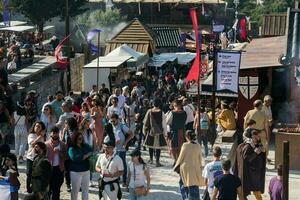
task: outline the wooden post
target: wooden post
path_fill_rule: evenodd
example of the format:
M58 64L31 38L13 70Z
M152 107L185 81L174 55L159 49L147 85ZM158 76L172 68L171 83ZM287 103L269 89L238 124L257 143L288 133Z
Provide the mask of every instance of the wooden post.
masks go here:
M284 141L283 144L283 200L288 200L289 198L289 166L289 141Z
M96 73L97 71L97 85L96 83L97 87L97 94L99 91L99 64L100 60L99 62L100 56L100 30L98 33L98 45L97 60L97 68Z

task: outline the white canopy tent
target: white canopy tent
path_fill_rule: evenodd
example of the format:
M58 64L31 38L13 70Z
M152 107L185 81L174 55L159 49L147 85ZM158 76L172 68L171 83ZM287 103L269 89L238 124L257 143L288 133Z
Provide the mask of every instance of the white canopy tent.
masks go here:
M109 80L108 78L110 74L110 69L115 69L119 67L125 63L127 64L127 67L137 67L144 64L148 61L148 55L141 53L137 52L129 47L125 44L117 48L105 56L100 56L99 59L99 67L98 71L99 77L99 83L105 83L108 87L109 85ZM91 89L92 85L96 84L97 76L97 69L98 59L96 58L90 63L84 66L83 70L84 90L88 91L89 90Z
M10 21L10 25L11 27L14 26L18 26L25 25L28 23L24 21ZM0 27L6 27L4 23L5 22L0 22Z
M10 26L12 27L8 27L0 28L0 31L4 31L19 32L30 31L34 31L35 29L35 27L33 26Z

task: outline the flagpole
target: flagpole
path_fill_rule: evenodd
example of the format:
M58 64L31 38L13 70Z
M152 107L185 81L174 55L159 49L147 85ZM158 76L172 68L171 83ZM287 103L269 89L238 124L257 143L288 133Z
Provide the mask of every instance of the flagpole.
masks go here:
M67 38L66 42L67 54L67 92L70 92L71 90L71 71L70 64L71 66L70 59L70 42L69 38ZM69 13L69 1L67 0L65 2L66 9L65 12L65 37L67 37L69 36L70 32L70 28Z
M100 55L100 30L98 33L98 45L97 60L97 85L96 83L97 87L97 94L99 90L99 65L100 59L99 61L100 57L99 59Z
M199 42L198 46L199 50L198 48L199 54L199 64L198 81L197 85L198 99L197 97L198 105L198 114L199 126L199 130L198 134L201 134L201 122L200 124L201 118L201 109L200 111L201 105L201 96L200 98L201 91L201 87L200 89L201 84L200 82L202 66L201 63L201 55L202 41L202 37L200 33L199 35ZM196 43L196 47L197 49L197 45Z

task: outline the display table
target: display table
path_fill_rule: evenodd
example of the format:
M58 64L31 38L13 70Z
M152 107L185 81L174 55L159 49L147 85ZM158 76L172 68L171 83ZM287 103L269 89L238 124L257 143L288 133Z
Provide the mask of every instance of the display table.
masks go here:
M290 155L289 153L290 159L290 169L293 170L300 170L300 133L294 133L280 132L276 132L275 135L275 166L279 165L277 164L282 164L283 160L283 141L289 141L289 149Z

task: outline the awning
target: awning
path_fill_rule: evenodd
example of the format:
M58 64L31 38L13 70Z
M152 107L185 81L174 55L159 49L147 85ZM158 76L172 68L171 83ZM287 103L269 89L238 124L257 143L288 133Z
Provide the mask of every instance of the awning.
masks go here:
M118 67L124 63L127 62L127 67L138 67L141 65L145 64L148 60L148 55L137 52L130 48L126 45L125 44L117 48L105 56L103 57L104 56L99 57L99 67L104 68L114 68ZM90 68L97 67L97 58L90 63L84 66L86 68Z
M160 67L163 65L168 62L173 62L177 59L178 64L185 65L186 65L194 59L196 54L194 53L186 52L184 52L180 53L168 53L154 54L152 58L151 57L147 66Z
M28 23L24 21L10 21L10 25L11 27L14 26L18 26L25 25ZM0 22L0 27L6 27L4 23L5 22Z
M147 54L138 52L131 48L125 44L110 52L110 53L105 56L108 57L113 57L126 56L130 56L130 58L127 62L127 67L137 67L142 65L146 63L149 59L148 55Z
M106 57L100 57L99 60L99 67L102 68L116 68L118 67L131 58L131 56L126 56L112 57L114 58L110 57L104 56ZM97 62L98 62L97 58L90 63L84 66L84 68L97 68Z
M278 36L280 37L261 38L257 39L253 39L250 44L247 45L244 49L245 52L242 52L241 59L241 64L240 68L241 70L246 69L251 69L269 67L282 67L282 63L279 63L278 59L280 55L285 53L286 47L286 36Z
M35 29L35 27L33 26L10 26L12 27L8 27L0 28L0 31L4 31L19 32L30 31L34 31Z

